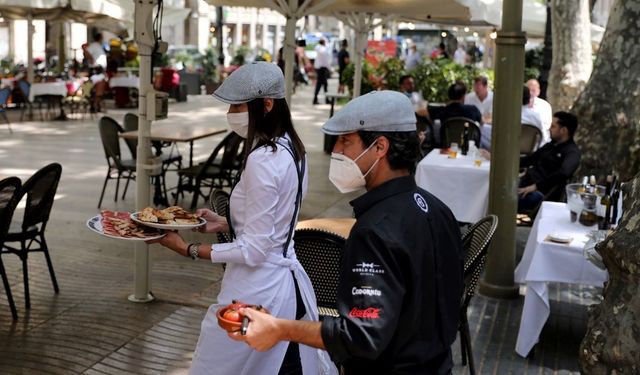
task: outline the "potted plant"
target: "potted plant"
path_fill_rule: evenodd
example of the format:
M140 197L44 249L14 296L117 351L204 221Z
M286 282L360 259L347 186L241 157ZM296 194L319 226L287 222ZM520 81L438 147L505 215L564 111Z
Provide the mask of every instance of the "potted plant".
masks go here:
M201 66L202 64L202 82L204 83L206 92L208 94L212 94L218 87L220 83L219 83L217 67L218 62L218 58L217 54L215 50L212 46L209 46L202 57Z

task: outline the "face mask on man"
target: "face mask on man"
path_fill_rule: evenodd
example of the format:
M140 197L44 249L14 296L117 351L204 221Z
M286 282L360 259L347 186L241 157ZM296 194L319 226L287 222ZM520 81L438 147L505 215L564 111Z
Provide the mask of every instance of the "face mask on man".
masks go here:
M227 122L232 131L233 131L243 138L247 138L248 133L249 121L249 116L248 112L240 112L238 113L227 113Z
M359 189L366 185L365 177L370 173L380 159L377 159L364 175L356 163L357 160L374 146L376 142L373 142L370 146L361 153L357 158L353 160L342 154L332 152L330 164L329 179L341 193L348 193Z

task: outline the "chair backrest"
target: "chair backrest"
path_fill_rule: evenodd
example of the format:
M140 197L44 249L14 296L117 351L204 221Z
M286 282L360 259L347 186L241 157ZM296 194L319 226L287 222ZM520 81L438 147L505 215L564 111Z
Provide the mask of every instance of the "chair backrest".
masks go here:
M465 294L464 299L467 304L475 293L476 287L485 263L487 251L498 224L498 219L496 215L488 215L471 226L467 230L462 236L463 248L465 252L464 271Z
M106 157L110 165L115 164L116 168L122 169L121 160L121 155L119 139L119 133L125 132L124 131L121 126L113 119L107 116L102 116L99 121L99 127L102 143Z
M62 170L62 166L57 163L52 163L39 170L25 182L21 190L21 197L27 196L26 204L22 226L23 230L27 230L30 227L39 224L45 225L49 218L60 178Z
M81 96L86 99L90 99L92 96L92 91L94 87L94 83L90 80L86 80L80 85L79 89L81 92Z
M442 123L441 134L441 143L443 147L449 147L450 143L453 142L460 143L461 138L464 130L464 124L469 122L469 140L474 140L476 145L479 146L481 137L480 125L473 120L465 117L451 117Z
M336 309L336 304L338 285L340 277L340 266L342 253L345 245L346 239L336 234L318 229L297 229L294 235L294 244L296 256L309 276L315 292L318 306L328 308Z
M198 178L206 178L207 166L215 165L219 166L223 173L230 179L234 171L239 168L238 161L245 139L241 137L234 132L229 132L215 148L201 168L198 174ZM216 159L222 150L222 154L220 162L216 164Z
M138 131L138 116L133 113L126 113L124 117L123 123L125 132L134 131ZM133 159L137 159L137 146L138 142L137 139L125 139L125 143L126 143L132 155Z
M530 154L534 152L538 147L542 141L543 135L540 129L534 125L530 124L525 124L523 123L521 127L520 146L520 154Z
M7 87L0 89L0 109L6 106L8 99L11 94L11 89Z
M0 181L0 250L4 243L4 241L9 230L14 211L20 199L19 197L21 188L21 182L19 178L15 177L9 177Z
M230 195L225 191L221 189L214 189L211 193L209 200L211 210L218 214L218 215L226 217L229 221L229 205ZM229 243L234 241L230 233L226 232L217 232L218 243Z
M26 102L29 102L30 84L29 82L21 79L17 81L18 87L21 92L23 96L23 100Z

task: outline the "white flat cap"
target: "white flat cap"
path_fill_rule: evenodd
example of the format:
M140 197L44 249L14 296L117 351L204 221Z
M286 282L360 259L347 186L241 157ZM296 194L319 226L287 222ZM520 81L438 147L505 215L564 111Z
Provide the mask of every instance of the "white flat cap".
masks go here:
M387 132L405 132L416 131L416 118L412 103L404 94L394 91L385 90L383 91L374 91L354 99L339 111L323 125L322 129L324 133L331 135L339 135L362 131Z
M236 70L225 79L221 85L212 95L219 100L228 104L238 104L245 103L257 98L270 98L279 99L285 97L284 78L283 73L277 65L266 62L253 62L242 66Z

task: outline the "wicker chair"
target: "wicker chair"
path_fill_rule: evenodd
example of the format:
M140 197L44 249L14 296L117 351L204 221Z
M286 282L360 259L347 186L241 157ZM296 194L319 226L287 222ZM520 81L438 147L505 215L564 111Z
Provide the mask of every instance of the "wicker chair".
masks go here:
M116 189L114 201L117 201L119 188L120 179L125 177L126 181L122 198L124 199L130 180L135 179L136 164L134 159L122 159L121 154L119 140L119 133L125 132L121 126L112 118L105 116L99 119L99 128L101 139L108 165L108 171L103 186L98 205L100 209L107 183L110 179L116 179Z
M470 302L475 293L478 281L483 270L486 258L487 250L498 224L498 218L494 215L488 215L471 226L462 236L463 247L465 252L464 273L464 282L465 288L461 305L459 327L462 361L464 367L468 362L470 374L474 375L475 371L468 320L467 311Z
M533 153L538 147L542 141L543 135L540 129L534 125L528 124L522 124L521 128L520 147L520 155L527 155Z
M21 186L21 182L19 178L15 177L10 177L0 181L0 250L4 245L4 241L9 230L14 211L19 202L19 197ZM7 297L13 320L17 320L18 316L10 286L2 260L0 256L0 275L2 279Z
M452 117L444 121L441 128L441 134L440 138L442 147L449 147L451 142L460 142L463 132L465 123L469 123L469 140L475 141L476 146L480 146L481 134L480 125L473 120L465 117Z
M210 195L209 200L210 207L215 213L228 219L229 217L229 206L230 194L220 189L214 189ZM217 232L216 235L217 235L218 243L228 243L233 242L233 238L230 232Z
M341 256L345 245L346 239L336 234L318 229L297 229L294 235L294 243L296 255L309 277L313 286L316 296L320 316L338 316L337 305L337 292L340 276L339 272L340 270Z
M22 262L25 297L25 305L28 310L31 306L30 301L28 271L28 259L29 253L40 252L44 253L55 294L59 293L59 289L46 241L44 236L46 227L54 201L55 196L62 171L62 166L57 163L51 163L38 171L26 181L21 190L19 199L26 196L26 205L20 230L10 231L7 235L1 253L11 253L17 255ZM19 247L8 246L7 243L20 243Z

